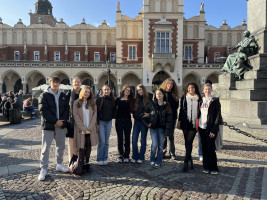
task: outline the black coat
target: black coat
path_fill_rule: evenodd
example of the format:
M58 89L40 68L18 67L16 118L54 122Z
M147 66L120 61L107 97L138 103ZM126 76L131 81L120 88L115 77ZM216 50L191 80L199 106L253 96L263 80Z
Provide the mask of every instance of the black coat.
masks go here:
M47 90L40 95L39 100L39 108L41 116L41 125L43 130L55 130L54 126L58 120L64 120L63 124L62 129L66 127L68 123L69 113L69 102L67 97L65 93L61 92L59 98L59 119L57 119L57 111L54 94L49 93Z
M114 116L115 108L115 103L110 96L103 96L105 97L101 97L97 98L96 103L98 111L97 116L97 121L99 125L99 120L108 121L112 120ZM102 101L102 106L101 104Z
M222 124L221 107L221 105L219 101L219 98L215 97L213 97L210 103L208 110L207 123L206 132L207 134L212 133L216 135L218 135L217 134L219 130L219 125ZM198 119L201 115L201 109L199 109ZM200 105L202 105L202 100L201 98Z
M172 128L172 120L173 122L172 116L173 118L171 108L169 112L167 109L167 105L166 101L160 109L158 105L156 102L150 102L145 108L145 113L149 113L149 115L148 119L143 121L146 126L151 123L151 128L157 128L158 116L161 118L159 119L161 124L164 128L163 128L165 131L165 135L167 136L169 135Z
M187 104L186 97L182 96L180 102L180 109L179 114L178 121L180 121L180 125L182 130L188 130L190 126L191 122L189 122L187 115ZM199 111L199 107L200 103L202 100L200 97L198 100L198 109Z

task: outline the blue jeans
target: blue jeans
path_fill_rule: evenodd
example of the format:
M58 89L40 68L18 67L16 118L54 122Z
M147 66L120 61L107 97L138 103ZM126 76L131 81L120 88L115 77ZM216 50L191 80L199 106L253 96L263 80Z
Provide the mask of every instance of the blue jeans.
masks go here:
M162 164L163 154L163 150L164 140L165 136L164 131L162 128L152 129L151 127L150 132L150 133L152 141L151 150L151 154L150 161L156 162L154 163L160 165ZM157 157L156 154L156 150L157 152Z
M97 150L97 161L105 161L109 158L108 157L109 139L112 125L112 120L108 121L104 121L100 120L99 123L99 142Z
M144 156L146 151L147 137L148 128L140 121L139 120L135 120L134 123L132 138L132 148L133 152L132 159L136 160L141 159L139 160L144 160ZM141 131L141 145L140 152L138 152L138 142L139 134Z
M199 132L197 132L198 136L198 150L199 156L203 156L202 149L201 138Z

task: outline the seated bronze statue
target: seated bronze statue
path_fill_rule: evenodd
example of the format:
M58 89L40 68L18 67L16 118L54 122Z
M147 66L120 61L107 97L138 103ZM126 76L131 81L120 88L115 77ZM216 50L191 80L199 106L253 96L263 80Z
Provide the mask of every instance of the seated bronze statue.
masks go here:
M258 53L259 47L257 42L254 37L254 35L250 35L250 32L246 30L243 35L244 39L234 48L231 50L238 49L238 51L233 53L228 56L226 61L222 69L220 70L223 72L236 74L234 75L240 80L244 79L244 74L245 72L253 69L253 68L250 64L248 57L254 55Z

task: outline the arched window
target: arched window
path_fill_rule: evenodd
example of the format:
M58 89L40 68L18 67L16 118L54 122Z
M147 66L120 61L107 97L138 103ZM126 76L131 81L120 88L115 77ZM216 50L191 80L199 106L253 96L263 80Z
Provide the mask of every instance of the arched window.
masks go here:
M193 29L193 38L195 39L199 38L199 34L198 27L196 24Z
M43 33L43 43L44 45L46 41L47 43L47 32L45 30Z
M65 32L64 33L63 39L64 38L63 42L65 45L66 41L68 44L68 34L69 33Z
M125 25L123 25L122 30L122 38L127 38L127 26Z
M172 12L178 12L178 1L177 0L173 0L172 5Z
M231 46L232 44L232 37L231 33L228 33L227 38L227 45Z
M37 34L35 30L33 33L33 34L32 38L33 36L32 40L32 44L36 45L37 43Z
M22 40L23 44L25 42L27 42L27 32L25 30L23 33L23 42Z
M111 35L112 34L108 33L107 38L107 45L111 45Z
M166 1L165 0L161 0L161 12L166 12Z
M155 0L150 0L149 11L150 12L155 12Z
M78 32L76 34L76 45L81 45L81 34L82 33Z
M183 38L186 39L187 39L187 25L182 26L184 27L183 30Z
M218 33L217 42L217 46L222 46L222 34L220 33Z
M134 25L133 28L133 38L138 38L138 29L137 25Z
M17 33L14 31L12 34L12 42L13 44L17 44Z
M53 45L58 45L57 34L57 32L53 32Z
M102 37L101 33L98 33L97 38L97 45L101 45L102 43Z

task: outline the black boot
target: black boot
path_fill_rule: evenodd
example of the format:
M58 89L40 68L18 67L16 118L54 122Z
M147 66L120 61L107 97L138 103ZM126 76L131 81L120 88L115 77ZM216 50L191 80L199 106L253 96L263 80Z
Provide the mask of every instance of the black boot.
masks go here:
M189 161L190 165L190 169L193 170L194 170L194 167L192 157Z
M85 169L88 174L90 171L90 164L88 162L85 166Z
M182 169L182 172L187 172L188 170L188 166L187 162L184 162L184 165Z

